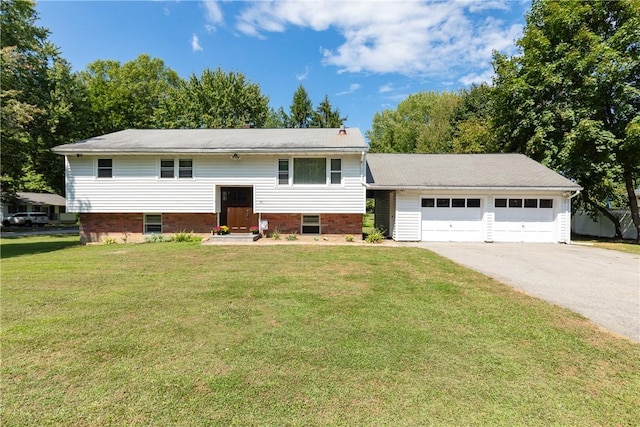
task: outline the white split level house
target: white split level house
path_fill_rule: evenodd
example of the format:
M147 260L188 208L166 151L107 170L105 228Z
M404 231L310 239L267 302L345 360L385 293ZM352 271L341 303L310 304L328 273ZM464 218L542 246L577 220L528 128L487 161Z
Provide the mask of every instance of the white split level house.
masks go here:
M65 156L67 212L79 213L81 241L94 242L126 236L127 241L143 240L146 234L188 231L208 235L216 226L227 225L233 233L243 233L258 229L267 234L277 230L283 233L361 235L367 197L375 199L375 223L397 241L552 242L570 243L571 198L579 192L580 186L525 156L516 154L423 155L419 154L368 154L368 146L358 128L342 129L208 129L186 130L126 130L56 147L52 151Z

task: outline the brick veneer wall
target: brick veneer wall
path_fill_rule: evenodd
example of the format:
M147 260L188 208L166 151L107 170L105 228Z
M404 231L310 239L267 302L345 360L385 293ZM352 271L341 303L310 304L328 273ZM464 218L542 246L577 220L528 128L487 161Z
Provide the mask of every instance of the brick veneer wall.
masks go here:
M90 214L80 214L80 242L100 242L107 238L114 238L118 242L144 242L144 213L92 213ZM163 225L163 234L171 234L184 231L207 236L217 224L217 215L213 213L163 213L162 217ZM322 234L347 234L360 235L362 231L362 214L320 214ZM302 214L262 214L260 219L269 221L268 235L277 228L282 233L301 233Z
M361 235L362 231L362 214L320 214L321 226L321 234L346 234ZM277 229L282 233L301 233L302 214L267 214L265 213L261 215L261 220L267 220L269 224L268 234Z
M133 242L144 241L144 214L140 213L93 213L89 214L80 214L80 242L100 242L107 238L115 238L118 242L123 241ZM217 215L213 213L163 213L162 217L163 225L163 234L171 234L183 231L199 234L209 234L217 224Z

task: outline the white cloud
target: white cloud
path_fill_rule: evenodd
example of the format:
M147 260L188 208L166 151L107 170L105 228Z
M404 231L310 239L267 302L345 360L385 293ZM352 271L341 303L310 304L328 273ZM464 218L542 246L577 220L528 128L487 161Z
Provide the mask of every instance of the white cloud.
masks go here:
M219 24L223 22L224 18L220 7L218 1L212 0L206 0L203 2L206 10L206 20L212 24Z
M378 92L381 93L388 93L393 91L394 90L392 85L391 84L387 84L379 87Z
M522 25L508 25L498 19L488 17L493 11L498 16L513 4L505 1L428 2L424 1L314 1L251 2L237 17L236 29L246 35L264 38L267 32L283 32L291 26L319 31L334 29L344 38L343 42L337 46L321 49L322 59L325 64L337 67L340 72L351 72L396 73L409 76L441 77L444 73L450 78L458 78L467 71L490 66L492 50L512 49L514 40L521 35ZM457 75L451 75L455 69Z
M361 85L357 83L353 83L349 85L349 89L345 91L340 92L335 95L340 96L354 93L355 92L361 88Z
M296 74L296 78L299 82L300 81L307 79L309 72L310 71L308 66L305 66L305 69L303 73L301 74Z
M198 51L202 51L203 49L200 44L198 36L195 34L192 35L191 43L192 51L196 52Z

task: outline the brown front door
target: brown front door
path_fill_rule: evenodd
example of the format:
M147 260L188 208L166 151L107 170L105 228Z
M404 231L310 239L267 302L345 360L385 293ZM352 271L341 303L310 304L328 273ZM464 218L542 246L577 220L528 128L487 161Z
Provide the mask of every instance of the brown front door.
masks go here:
M246 233L250 232L250 227L258 224L256 218L255 220L252 208L248 207L228 207L227 210L228 225L230 229L230 232L242 233Z
M250 232L250 226L258 226L258 215L253 213L253 187L223 187L220 189L221 195L220 225L227 225L232 233L246 233Z

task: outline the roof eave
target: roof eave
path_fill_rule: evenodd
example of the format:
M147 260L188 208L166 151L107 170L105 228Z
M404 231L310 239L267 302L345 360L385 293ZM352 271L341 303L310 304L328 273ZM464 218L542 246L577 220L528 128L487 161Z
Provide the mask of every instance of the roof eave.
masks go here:
M322 153L360 153L368 151L368 147L342 147L338 148L332 147L324 148L278 148L270 149L258 148L192 149L174 149L176 148L166 149L140 150L136 149L127 150L99 149L83 149L53 148L52 151L57 154L62 155L131 155L177 154L175 155L188 154L209 154L213 155L240 154L260 155L261 154L299 154Z
M513 186L423 186L417 185L413 186L409 185L377 185L368 183L364 185L369 189L374 190L409 190L434 191L438 190L451 191L479 191L525 191L529 192L534 191L578 191L583 189L579 186L537 186L533 187Z

